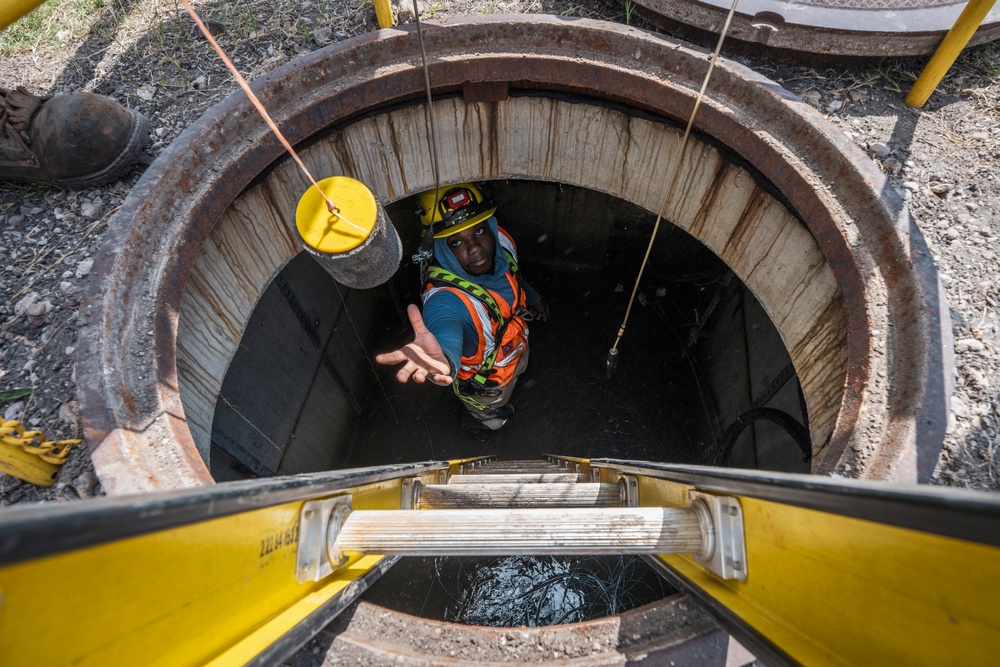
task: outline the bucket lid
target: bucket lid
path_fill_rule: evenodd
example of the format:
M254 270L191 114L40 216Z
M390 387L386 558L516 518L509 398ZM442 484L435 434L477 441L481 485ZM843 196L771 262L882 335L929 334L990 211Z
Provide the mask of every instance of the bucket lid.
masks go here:
M337 210L335 215L328 210L326 201L316 187L310 187L301 197L296 209L296 225L300 238L314 250L329 254L343 253L359 246L368 238L378 219L378 204L372 192L361 182L345 176L335 176L318 181L317 185L334 204Z

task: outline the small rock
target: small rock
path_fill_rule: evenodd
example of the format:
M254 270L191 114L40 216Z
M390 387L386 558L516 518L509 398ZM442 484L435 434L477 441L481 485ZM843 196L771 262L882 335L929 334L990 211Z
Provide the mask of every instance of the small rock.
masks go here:
M988 378L977 370L967 367L966 372L974 385L983 389L988 389L990 385L990 382Z
M333 40L333 28L329 26L323 26L313 31L312 36L314 43L318 46L324 46Z
M93 259L87 258L89 259L82 260L77 266L75 273L75 277L79 279L87 276L90 272L93 266Z
M902 166L900 162L894 158L886 158L883 162L883 168L889 173L894 175L899 173L902 168Z
M61 30L56 33L56 38L59 43L62 44L64 43L72 37L72 32L68 30Z
M32 292L27 295L18 301L16 303L14 307L14 313L19 316L25 314L28 307L36 303L40 296L37 292Z
M969 409L965 402L959 396L953 396L951 400L951 411L956 417L965 418L970 415Z
M17 401L8 405L5 409L3 417L5 421L20 420L23 415L23 412L25 405L24 401Z
M63 422L74 427L77 425L79 418L79 403L75 400L71 400L61 405L58 410L57 417Z
M64 349L65 354L68 356L72 356L75 352L75 346L69 346Z
M104 206L99 202L85 201L81 207L81 215L84 219L95 220L100 217Z
M801 93L800 97L811 106L817 107L821 104L822 97L821 93L818 90L812 89Z
M967 351L978 352L985 350L985 346L983 342L974 338L959 340L955 345L956 352L963 352Z
M827 111L831 113L836 112L842 109L845 103L841 100L832 100L827 106Z
M205 88L207 81L206 77L204 75L200 75L191 82L191 87L196 90L200 90Z
M875 157L881 159L885 158L889 156L891 152L890 148L884 143L875 143L870 145L870 149Z
M151 101L155 96L155 89L148 87L141 87L136 90L136 95L141 99L145 101Z
M979 205L977 202L973 201L968 201L970 202L966 202L965 206L970 212L974 212L979 209Z
M902 183L902 187L912 192L918 192L920 188L919 183L912 181L905 181Z
M945 231L945 237L951 240L955 240L959 238L961 234L957 228L951 227Z
M930 189L934 194L939 195L947 194L949 192L954 189L954 185L946 182L931 181L929 184Z
M66 295L72 294L76 291L76 287L71 283L67 281L63 281L59 283L59 288L62 293Z
M89 498L95 495L98 485L98 481L95 474L89 470L85 470L72 481L72 487L81 498Z
M47 300L34 303L26 307L25 312L28 315L32 317L40 317L51 311L53 306L50 301Z

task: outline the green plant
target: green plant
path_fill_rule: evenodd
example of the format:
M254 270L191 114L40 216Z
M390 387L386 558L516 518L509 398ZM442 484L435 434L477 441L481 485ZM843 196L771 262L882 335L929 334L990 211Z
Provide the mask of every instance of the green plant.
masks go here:
M625 21L627 25L631 25L631 16L634 9L634 4L632 0L625 0Z
M19 388L4 391L0 391L0 404L19 399L30 395L34 392L34 388Z

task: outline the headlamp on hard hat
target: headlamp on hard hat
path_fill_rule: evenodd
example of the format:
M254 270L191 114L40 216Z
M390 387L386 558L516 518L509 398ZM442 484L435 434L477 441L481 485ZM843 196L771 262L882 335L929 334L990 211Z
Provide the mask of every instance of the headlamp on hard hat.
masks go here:
M433 226L432 232L434 238L442 238L465 230L487 219L494 214L496 208L490 201L485 201L479 189L467 182L438 190L430 190L423 193L420 197L417 211L423 226ZM444 193L439 196L435 202L435 192Z

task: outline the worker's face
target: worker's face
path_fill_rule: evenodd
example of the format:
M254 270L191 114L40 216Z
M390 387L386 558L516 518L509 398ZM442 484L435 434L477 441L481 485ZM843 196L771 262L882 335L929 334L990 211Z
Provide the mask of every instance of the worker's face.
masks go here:
M490 274L494 271L495 238L486 221L472 227L447 237L447 244L464 270L469 274L475 276Z

